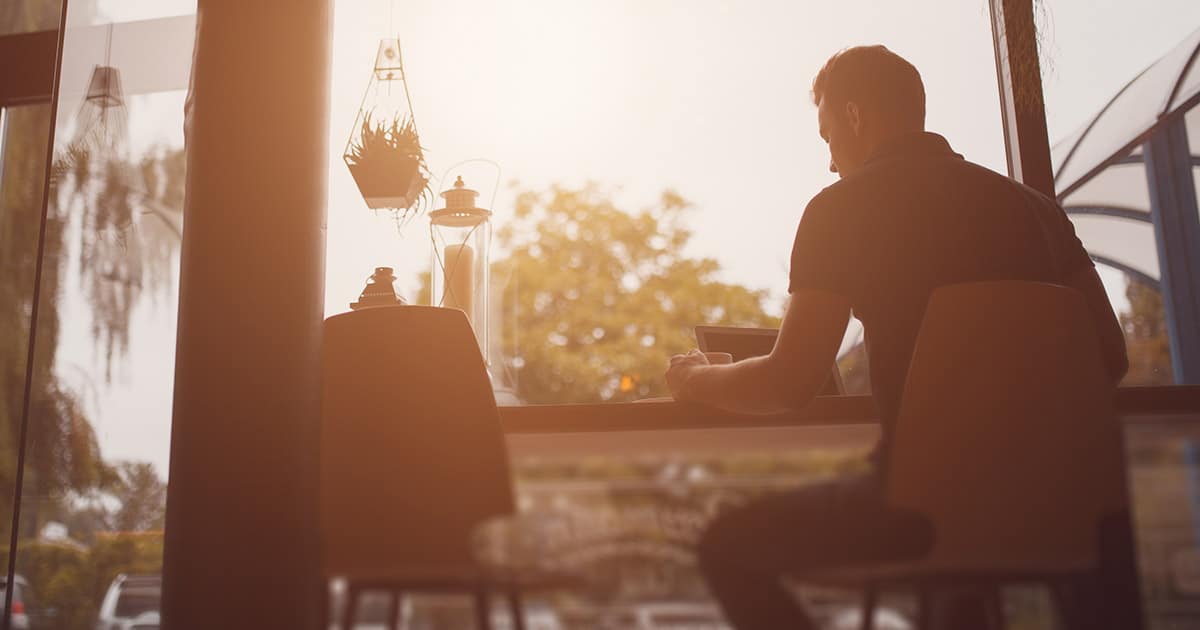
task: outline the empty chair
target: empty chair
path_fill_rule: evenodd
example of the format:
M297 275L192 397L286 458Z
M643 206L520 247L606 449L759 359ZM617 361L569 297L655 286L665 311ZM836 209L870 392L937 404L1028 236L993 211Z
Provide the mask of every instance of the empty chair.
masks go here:
M485 364L465 315L459 310L416 306L367 308L329 318L325 323L320 485L322 548L325 576L345 576L349 587L343 627L347 627L354 612L357 594L369 589L393 592L393 613L401 592L420 590L452 590L474 594L480 627L488 628L487 600L490 589L508 593L519 629L521 622L515 582L490 574L475 562L471 548L471 530L489 518L512 514L515 509L505 441Z
M1008 582L1043 582L1056 589L1095 572L1100 563L1101 523L1127 509L1122 433L1112 407L1112 389L1084 299L1077 291L1056 285L1022 282L991 282L950 286L935 291L929 302L912 359L886 470L886 494L889 505L921 512L933 523L936 537L930 553L918 561L884 566L859 566L795 576L800 581L866 587L868 612L877 590L889 587L921 592L921 623L924 628L930 591L949 586L977 585L992 593ZM994 596L990 606L993 619L1002 613ZM872 615L864 611L864 628L869 628Z

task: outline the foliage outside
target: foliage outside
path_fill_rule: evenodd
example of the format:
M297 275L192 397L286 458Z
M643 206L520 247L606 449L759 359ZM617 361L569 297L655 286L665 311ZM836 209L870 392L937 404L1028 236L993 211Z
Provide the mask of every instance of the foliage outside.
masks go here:
M1128 310L1120 314L1120 322L1124 331L1129 362L1129 370L1121 385L1130 386L1166 385L1173 383L1173 372L1162 297L1160 291L1130 277L1126 287L1126 296L1130 305Z
M766 292L719 281L719 264L711 258L688 258L683 253L693 233L688 226L690 204L678 194L667 190L653 206L632 213L618 207L598 186L591 185L578 189L555 187L545 191L526 191L518 194L513 214L497 231L498 246L507 256L493 264L493 276L503 281L502 312L516 315L498 327L505 373L515 383L517 396L529 403L624 401L669 394L663 377L669 356L696 347L692 328L699 323L773 327L780 321L763 310Z
M41 627L51 627L60 630L87 630L95 627L99 607L110 583L119 574L156 574L162 572L163 536L160 530L140 533L105 534L88 546L50 542L22 541L18 547L17 567L32 587L35 602L31 614L42 621ZM7 562L7 553L0 557Z

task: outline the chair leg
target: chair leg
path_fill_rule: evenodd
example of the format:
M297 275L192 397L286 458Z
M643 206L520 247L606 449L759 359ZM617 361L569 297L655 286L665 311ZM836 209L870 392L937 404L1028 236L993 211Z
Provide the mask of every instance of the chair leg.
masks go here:
M1055 580L1045 582L1051 594L1054 605L1057 626L1063 630L1081 630L1086 627L1086 620L1082 618L1082 612L1078 604L1078 595L1076 584L1070 580Z
M390 593L387 627L391 630L398 630L399 627L400 601L403 591L395 590Z
M984 595L988 626L997 630L1003 630L1006 626L1006 616L1004 610L1004 597L1002 584L995 584L988 587Z
M342 618L339 630L352 630L356 620L356 616L358 599L358 590L354 583L351 579L347 578L346 596L342 613Z
M925 624L928 630L987 629L991 627L988 587L976 585L963 586L951 580L940 579L924 586L928 591L929 602L927 608Z
M481 630L491 630L490 605L490 592L486 586L480 586L476 588L475 597L475 605L477 616L477 627Z
M931 613L932 597L931 588L926 582L918 582L916 590L916 630L932 630L930 623L931 621Z
M323 629L328 627L334 622L332 608L331 596L328 578L322 576L320 584L321 586L318 615L319 623L319 628Z
M510 613L512 619L514 630L525 630L525 618L521 594L518 588L514 587L508 589L506 595L509 603Z
M861 624L861 630L874 630L874 626L875 612L878 595L878 588L874 585L868 585L864 590Z

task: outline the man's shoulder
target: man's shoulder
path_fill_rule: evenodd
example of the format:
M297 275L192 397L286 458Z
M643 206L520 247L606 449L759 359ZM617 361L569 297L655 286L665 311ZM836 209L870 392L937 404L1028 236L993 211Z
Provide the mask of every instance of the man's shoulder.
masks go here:
M853 178L842 178L826 186L811 198L806 209L806 213L815 209L819 210L837 205L855 197L858 193L858 186L854 183Z

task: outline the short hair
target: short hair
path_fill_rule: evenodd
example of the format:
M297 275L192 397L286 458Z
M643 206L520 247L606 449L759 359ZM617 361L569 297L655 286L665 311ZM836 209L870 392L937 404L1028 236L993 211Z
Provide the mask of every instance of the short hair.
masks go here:
M911 63L882 45L850 47L834 54L817 74L812 83L812 98L815 105L824 98L838 105L848 102L854 102L867 111L899 126L923 129L925 120L925 91L919 72Z

